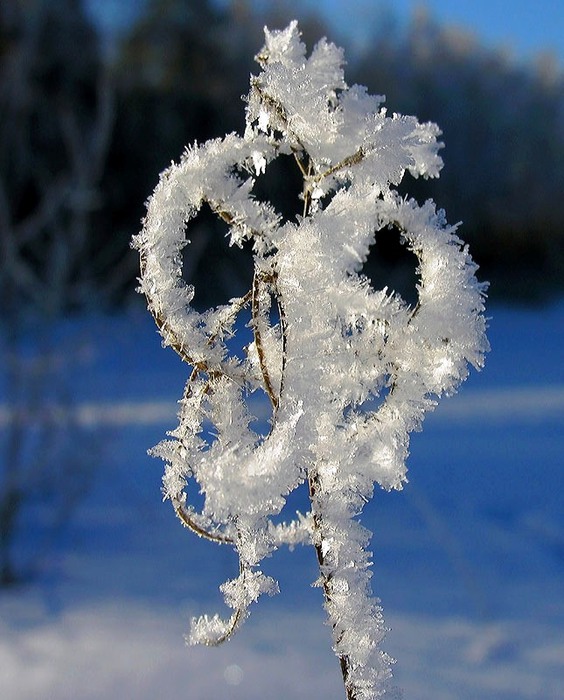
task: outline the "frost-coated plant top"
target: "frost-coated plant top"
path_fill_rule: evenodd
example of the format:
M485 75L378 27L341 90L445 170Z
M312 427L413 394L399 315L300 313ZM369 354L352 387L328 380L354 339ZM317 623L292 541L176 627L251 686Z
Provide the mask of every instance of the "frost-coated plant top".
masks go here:
M342 50L322 39L308 58L295 21L283 31L265 31L266 44L257 57L261 73L251 79L244 136L234 134L188 148L179 162L164 171L150 200L142 232L133 240L141 259L141 286L163 338L191 368L180 404L178 427L152 451L166 461L164 491L182 522L200 536L234 547L239 557L239 573L220 587L231 615L193 619L189 642L214 645L226 640L248 615L248 608L262 593L277 593L277 582L262 572L262 560L283 544L312 543L319 563L319 579L348 698L358 700L391 694L391 659L380 647L386 630L378 602L371 598L369 532L356 519L377 484L386 489L400 489L405 481L410 431L420 429L424 415L466 378L469 364L481 367L485 351L484 286L475 281L475 267L465 247L430 200L421 206L394 191L405 175L437 177L441 166L437 125L385 111L382 97L369 95L364 87L344 83ZM254 255L254 277L248 294L201 314L191 306L195 290L182 279L182 249L189 243L185 227L205 204L229 226L230 243L239 246L250 240ZM401 232L403 243L418 257L418 301L413 307L389 289L375 289L360 272L377 232L390 226ZM252 197L254 184L278 155L291 155L303 177L303 215L285 221L272 206ZM306 481L312 509L291 523L275 524L288 494ZM247 397L262 390L272 404L269 434L255 433ZM253 340L242 359L228 351L227 340L236 332L238 315L250 312ZM187 485L197 483L204 500L200 511L191 506Z

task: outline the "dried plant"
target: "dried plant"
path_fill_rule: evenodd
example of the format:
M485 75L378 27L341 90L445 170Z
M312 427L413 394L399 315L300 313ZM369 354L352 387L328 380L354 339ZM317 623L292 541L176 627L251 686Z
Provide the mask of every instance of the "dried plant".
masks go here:
M485 350L484 287L475 280L476 268L463 244L431 201L421 205L399 196L395 188L405 175L437 177L441 166L438 126L395 114L390 117L382 107L383 98L370 96L363 87L345 84L342 50L322 39L308 58L295 21L285 31L266 32L266 44L257 57L262 72L251 80L244 137L233 134L191 148L163 174L149 202L143 230L133 241L141 257L141 287L164 340L192 368L180 405L178 427L152 451L166 461L164 492L183 524L201 537L236 548L240 574L220 587L232 613L226 621L216 614L192 620L190 642L217 645L232 635L260 594L277 592L277 583L260 569L261 561L282 544L311 543L316 551L325 604L349 700L375 698L394 691L390 684L392 659L380 648L386 629L378 602L371 597L369 533L356 519L377 484L386 489L403 487L410 432L420 429L424 415L466 378L469 364L481 367ZM228 225L231 245L253 244L254 278L248 294L201 314L192 307L195 290L182 279L182 249L187 245L186 224L206 205ZM390 227L400 230L402 241L418 258L418 301L413 307L389 289L376 290L360 272L377 232ZM275 157L292 155L303 178L303 214L293 221L284 221L271 205L253 198L253 186ZM312 509L289 524L275 524L289 494L306 481ZM262 389L271 403L270 431L265 436L255 432L249 405ZM242 329L239 319L248 308L253 339L243 359L230 352L228 340ZM199 512L187 500L187 484L197 482L205 500Z

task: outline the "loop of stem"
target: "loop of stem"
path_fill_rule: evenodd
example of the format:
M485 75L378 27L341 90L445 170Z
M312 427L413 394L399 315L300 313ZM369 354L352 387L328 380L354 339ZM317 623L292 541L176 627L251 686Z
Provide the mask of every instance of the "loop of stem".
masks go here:
M233 544L234 540L230 537L222 533L218 533L212 532L196 522L195 517L196 513L192 514L185 506L180 499L175 498L171 499L175 513L183 525L198 536L213 542L220 544Z

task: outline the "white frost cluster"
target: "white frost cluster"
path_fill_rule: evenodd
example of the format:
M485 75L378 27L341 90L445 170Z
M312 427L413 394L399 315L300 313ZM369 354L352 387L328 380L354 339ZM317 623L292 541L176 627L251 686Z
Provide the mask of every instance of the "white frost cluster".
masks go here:
M180 162L164 172L149 202L143 230L133 241L141 256L141 288L164 339L192 368L180 405L179 426L153 451L167 462L163 488L183 523L201 536L235 547L240 559L239 576L221 586L231 617L206 616L192 622L191 642L217 644L230 636L262 593L276 593L278 584L260 570L261 561L280 545L308 542L315 546L328 616L348 695L356 700L373 699L390 691L391 660L380 647L385 631L381 610L370 594L370 533L355 520L377 483L388 490L405 483L409 437L443 394L451 394L466 377L469 364L481 367L486 349L483 287L475 279L475 265L457 235L431 201L421 206L394 191L406 172L434 178L441 168L437 126L385 111L382 98L368 95L365 88L344 83L342 50L322 39L308 58L295 21L285 31L266 32L266 43L257 58L262 70L251 81L244 137L234 134L187 149ZM200 314L191 305L195 291L182 280L182 249L187 245L186 226L205 204L228 224L231 244L253 243L255 270L251 291L225 305ZM419 258L418 302L413 308L394 292L374 289L360 271L377 232L390 226L400 230L404 244ZM287 222L270 205L253 198L253 186L274 158L292 154L303 176L303 216ZM311 512L286 525L273 524L289 493L305 481L309 485ZM245 398L261 389L272 403L271 429L267 437L255 434ZM239 312L250 307L254 340L243 360L230 354L226 342L235 331ZM187 480L196 480L205 499L200 513L187 503Z

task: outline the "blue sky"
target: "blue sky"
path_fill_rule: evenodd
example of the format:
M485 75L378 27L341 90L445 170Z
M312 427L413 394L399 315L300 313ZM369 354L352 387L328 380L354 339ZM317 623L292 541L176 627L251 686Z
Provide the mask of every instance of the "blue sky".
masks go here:
M560 65L564 65L564 0L427 0L423 2L417 0L305 0L304 5L322 8L332 18L335 24L352 32L362 31L367 25L365 19L367 15L374 14L374 7L389 8L397 17L406 18L418 7L425 6L441 24L454 24L470 31L487 45L502 45L510 50L517 59L529 58L542 51L552 51L558 58Z
M388 9L400 19L406 20L417 7L425 6L441 24L453 24L470 31L488 45L506 47L518 60L527 59L541 52L552 51L557 58L560 65L564 67L564 0L425 0L332 0L295 0L295 6L321 11L336 28L350 35L360 37L368 32L379 13ZM97 15L103 24L124 24L147 0L85 0L86 5ZM251 0L254 4L264 7L272 4L272 0ZM231 0L216 0L217 4L226 5ZM188 6L192 0L186 0Z

